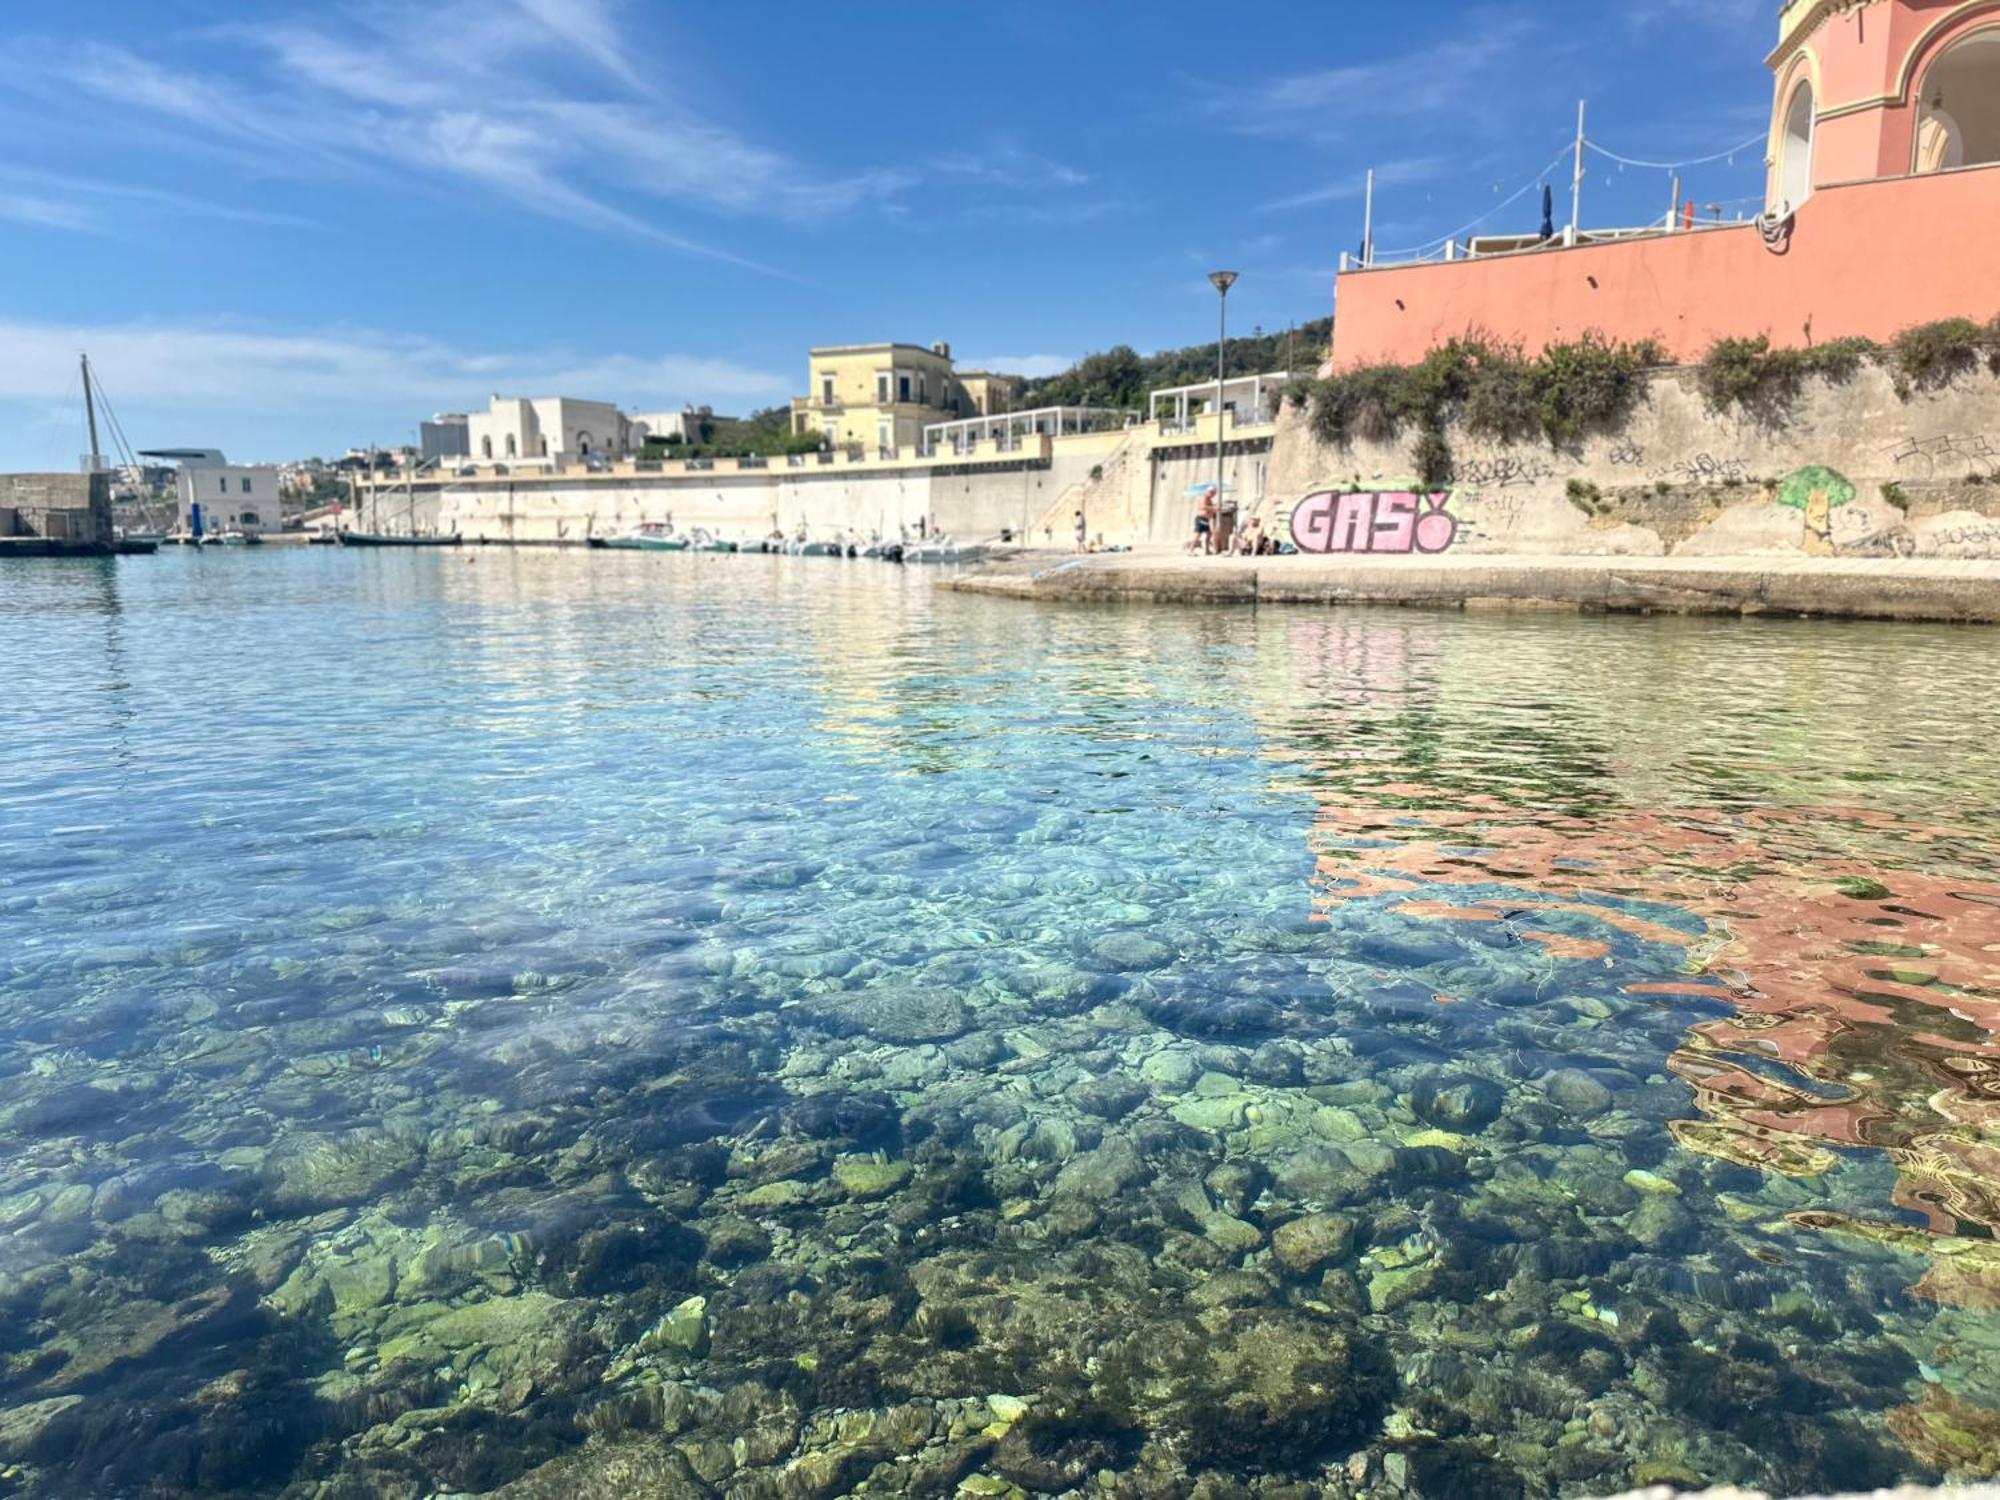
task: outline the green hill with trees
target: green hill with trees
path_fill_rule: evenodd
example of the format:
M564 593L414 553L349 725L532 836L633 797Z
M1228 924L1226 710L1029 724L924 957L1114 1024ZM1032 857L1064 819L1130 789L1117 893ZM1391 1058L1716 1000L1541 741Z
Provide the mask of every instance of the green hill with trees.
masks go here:
M1125 344L1087 356L1066 372L1027 383L1020 404L1023 409L1062 405L1094 406L1134 410L1143 408L1147 391L1213 379L1216 367L1216 344L1212 342L1142 355ZM1228 340L1224 369L1229 376L1260 374L1284 369L1288 367L1315 375L1330 345L1332 320L1329 316L1273 333L1256 332Z

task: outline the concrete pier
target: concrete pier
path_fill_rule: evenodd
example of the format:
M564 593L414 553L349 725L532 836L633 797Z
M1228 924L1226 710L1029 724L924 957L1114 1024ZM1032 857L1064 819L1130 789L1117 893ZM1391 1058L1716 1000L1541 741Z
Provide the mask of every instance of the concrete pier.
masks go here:
M2000 560L1783 557L1659 558L1484 556L1441 558L1293 556L1237 559L1140 552L1059 559L1034 554L942 581L945 588L1031 600L1224 604L1381 604L1457 608L1565 609L1586 612L1761 615L1980 623L2000 623Z

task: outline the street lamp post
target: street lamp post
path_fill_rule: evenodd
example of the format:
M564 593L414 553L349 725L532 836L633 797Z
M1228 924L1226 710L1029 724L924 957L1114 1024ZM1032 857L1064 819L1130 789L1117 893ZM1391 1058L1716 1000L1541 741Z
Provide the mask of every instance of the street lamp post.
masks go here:
M1217 425L1216 477L1214 498L1216 515L1210 534L1210 545L1214 543L1215 527L1219 527L1223 504L1224 484L1224 453L1225 435L1223 399L1224 395L1226 340L1226 299L1229 291L1238 279L1238 273L1231 271L1216 271L1209 274L1209 280L1219 293L1219 328L1217 370L1217 390L1214 412Z

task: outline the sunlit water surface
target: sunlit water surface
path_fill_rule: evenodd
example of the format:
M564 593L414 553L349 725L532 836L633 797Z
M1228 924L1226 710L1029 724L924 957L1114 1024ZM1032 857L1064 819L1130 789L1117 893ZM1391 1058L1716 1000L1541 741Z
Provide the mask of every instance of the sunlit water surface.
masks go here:
M919 571L827 560L487 552L262 551L9 567L0 595L0 1494L945 1494L1583 1496L1654 1482L1853 1487L2000 1465L2000 714L1994 634L1929 628L1350 611L1044 610L946 593Z

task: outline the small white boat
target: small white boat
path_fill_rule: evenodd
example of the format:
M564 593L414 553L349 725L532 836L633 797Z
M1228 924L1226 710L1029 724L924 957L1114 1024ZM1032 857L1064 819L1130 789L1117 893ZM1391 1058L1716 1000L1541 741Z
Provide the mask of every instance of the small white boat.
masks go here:
M658 551L676 552L688 550L691 544L689 537L676 533L670 523L643 523L616 537L590 538L590 547L604 549Z
M846 551L845 545L838 541L795 538L785 544L785 551L788 555L809 557L844 556Z
M989 554L989 548L975 544L960 544L947 536L909 544L903 549L903 561L907 563L926 564L955 564L979 561Z
M705 530L697 528L690 533L690 545L688 549L695 552L735 552L739 550L737 543L720 538Z

